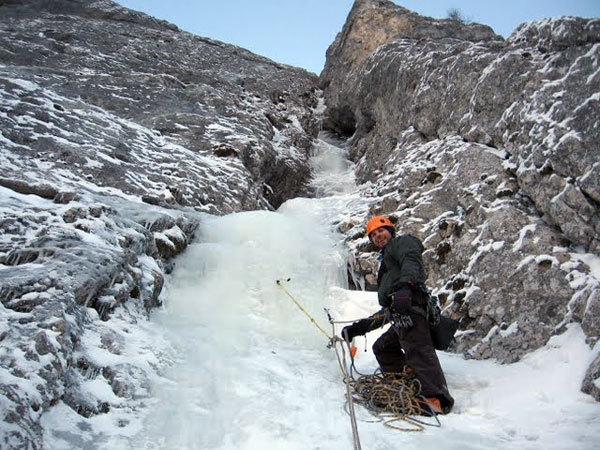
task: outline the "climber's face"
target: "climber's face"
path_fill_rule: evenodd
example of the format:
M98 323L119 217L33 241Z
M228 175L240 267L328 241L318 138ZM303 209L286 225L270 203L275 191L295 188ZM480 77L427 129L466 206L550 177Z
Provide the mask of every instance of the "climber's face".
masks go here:
M376 246L381 249L385 247L389 242L393 238L390 232L386 227L381 227L374 230L369 236L372 243Z

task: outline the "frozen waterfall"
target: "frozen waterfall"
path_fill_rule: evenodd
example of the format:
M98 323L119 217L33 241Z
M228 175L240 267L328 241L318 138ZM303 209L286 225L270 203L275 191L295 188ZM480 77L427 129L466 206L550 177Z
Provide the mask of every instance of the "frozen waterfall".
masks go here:
M313 158L315 173L313 186L322 199L297 199L286 202L277 212L257 211L208 218L202 223L198 238L178 260L175 272L168 283L164 310L156 314L153 319L164 327L172 343L177 360L153 390L159 399L142 435L143 448L198 449L264 449L267 442L271 448L302 449L314 448L314 438L318 437L324 448L352 447L350 434L341 444L339 435L333 435L313 419L317 416L346 428L347 417L343 409L344 392L335 356L326 346L327 340L276 284L276 280L288 280L286 286L323 328L330 331L324 307L332 307L330 291L333 287L346 288L346 259L340 236L335 234L330 224L336 213L349 207L361 208L363 203L349 192L353 186L353 174L341 148L322 140L317 142Z

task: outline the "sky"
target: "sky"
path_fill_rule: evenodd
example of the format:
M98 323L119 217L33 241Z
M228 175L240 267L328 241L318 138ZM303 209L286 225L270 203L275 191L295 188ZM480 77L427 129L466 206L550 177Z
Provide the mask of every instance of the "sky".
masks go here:
M466 359L459 353L438 352L451 394L456 402L451 413L439 417L440 426L430 419L422 431L405 432L385 426L382 420L356 405L356 437L347 411L343 373L336 355L347 365L339 345L328 349L329 336L338 335L343 324L329 325L324 308L339 322L366 317L379 309L376 292L352 291L347 288L345 251L342 237L331 231L331 223L351 211L368 208L365 199L352 192L351 177L341 151L319 144L316 178L322 187L326 178L331 191L321 198L298 198L287 201L276 211L251 211L207 218L201 223L197 238L177 260L177 268L165 282L165 307L155 312L147 323L139 324L149 330L145 336L139 327L127 327L127 338L142 354L158 342L169 341L167 354L159 358L170 362L152 382L152 396L144 397L143 417L119 420L119 407L108 413L84 419L61 402L44 416L45 450L73 449L73 429L87 430L77 448L109 448L113 450L220 450L309 449L346 450L354 447L356 438L364 449L483 450L502 448L526 450L592 450L600 440L600 404L580 391L581 380L600 346L590 349L579 324L571 324L567 331L550 339L547 345L512 364ZM372 374L378 366L370 347L385 328L357 338L356 368L363 374ZM118 402L109 388L96 393L99 397ZM393 424L416 429L405 421ZM96 361L101 368L113 361ZM111 319L105 326L120 326Z
M304 68L319 75L324 65L326 50L342 27L353 4L353 0L259 0L255 1L239 0L169 0L116 0L121 5L173 23L183 30L199 35L239 46L277 62ZM458 9L466 19L491 26L497 34L507 37L521 23L544 18L563 16L600 17L600 0L508 0L491 2L478 0L396 0L395 3L420 14L436 18L447 18L449 9Z

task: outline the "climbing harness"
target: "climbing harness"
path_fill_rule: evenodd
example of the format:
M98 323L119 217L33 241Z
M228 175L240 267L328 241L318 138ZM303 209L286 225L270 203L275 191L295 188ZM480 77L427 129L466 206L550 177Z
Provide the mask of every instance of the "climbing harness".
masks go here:
M303 314L307 316L319 331L328 338L328 348L333 348L346 386L347 411L350 416L354 443L354 450L361 450L355 408L355 404L359 404L383 422L385 426L402 431L422 431L427 426L442 426L435 411L427 405L424 397L420 394L421 388L419 381L408 371L401 373L382 373L378 371L371 375L361 374L355 367L354 358L357 349L335 334L335 325L350 323L354 321L334 321L328 309L324 309L332 328L332 336L328 334L285 287L284 283L292 279L276 280L277 284L294 303ZM424 411L434 419L433 423L417 418ZM406 422L409 426L401 426L397 424L402 421ZM350 363L347 363L346 350L348 350Z

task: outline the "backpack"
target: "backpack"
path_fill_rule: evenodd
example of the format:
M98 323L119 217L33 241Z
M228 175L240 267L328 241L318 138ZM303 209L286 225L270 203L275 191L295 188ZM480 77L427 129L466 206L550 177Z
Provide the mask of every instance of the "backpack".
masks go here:
M423 285L420 286L421 291L426 298L425 314L430 330L434 347L438 350L447 350L454 340L454 335L459 326L459 322L453 319L441 315L441 309L439 306L438 297L431 295L431 292Z
M440 321L441 314L441 310L438 303L438 297L431 295L431 291L423 284L421 282L418 286L426 300L425 309L425 316L428 322L430 328L434 328L439 325Z

